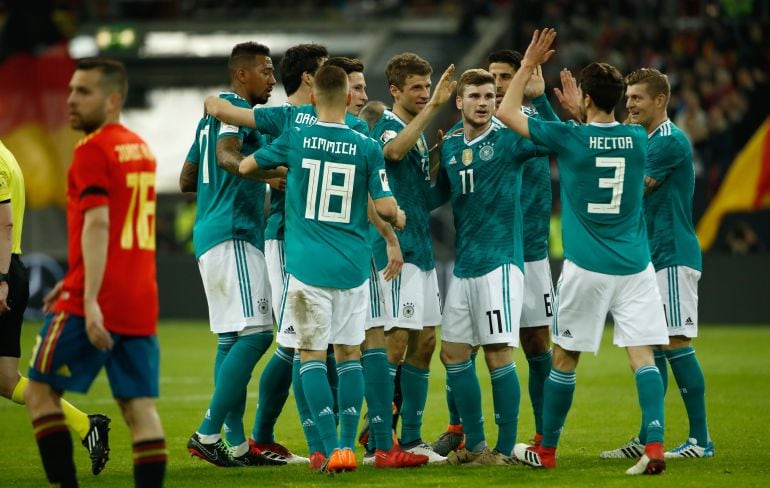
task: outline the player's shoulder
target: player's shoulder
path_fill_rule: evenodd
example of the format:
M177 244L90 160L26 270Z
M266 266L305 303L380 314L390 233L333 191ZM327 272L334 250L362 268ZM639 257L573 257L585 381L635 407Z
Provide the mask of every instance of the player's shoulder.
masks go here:
M232 104L240 107L247 108L251 109L252 108L248 101L239 95L233 92L223 91L218 94L219 97L228 101Z
M666 120L651 133L649 137L648 146L651 150L665 150L669 157L679 152L682 156L688 156L692 152L689 140L684 132L679 128L670 120Z

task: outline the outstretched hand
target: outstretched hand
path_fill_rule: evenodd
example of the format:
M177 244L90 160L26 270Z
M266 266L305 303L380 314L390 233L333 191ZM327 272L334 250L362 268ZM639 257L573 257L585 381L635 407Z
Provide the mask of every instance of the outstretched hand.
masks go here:
M580 95L575 77L574 77L569 69L564 68L560 73L562 87L561 91L557 86L553 89L562 107L574 118L580 121L581 117L579 106L580 106Z
M531 76L524 89L524 96L530 99L536 98L543 94L545 90L545 83L542 72L542 68L538 65L532 72Z
M522 60L522 67L526 64L529 66L538 66L549 60L555 51L551 47L556 36L556 31L552 28L546 28L541 31L537 30L534 31L531 42L526 51Z
M445 70L436 86L430 101L433 105L440 106L447 102L450 98L456 87L457 81L452 81L451 78L455 70L454 64L450 64L450 66Z

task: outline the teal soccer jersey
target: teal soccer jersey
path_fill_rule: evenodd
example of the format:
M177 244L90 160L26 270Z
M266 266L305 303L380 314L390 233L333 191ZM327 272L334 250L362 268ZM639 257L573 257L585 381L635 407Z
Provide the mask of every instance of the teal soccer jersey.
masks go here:
M527 121L533 142L550 148L557 153L561 187L563 245L565 257L584 269L605 274L626 275L642 272L651 261L642 206L644 184L644 170L647 154L646 131L639 125L621 125L617 123L579 125L573 122L546 122L531 118Z
M254 109L255 125L259 131L274 138L279 136L287 129L294 126L306 126L315 124L317 120L317 112L313 105L308 104L296 106L287 103L281 106L273 107L259 107ZM285 214L284 215L285 193L279 190L271 189L271 196L270 207L265 234L265 238L283 240L284 236ZM364 121L350 114L346 114L346 124L359 133L368 134L369 130Z
M653 266L657 270L672 266L685 266L702 271L702 259L700 247L692 222L692 202L694 190L694 179L693 156L689 141L684 133L671 120L666 120L649 135L647 163L644 174L659 182L660 186L645 197L645 217Z
M270 145L253 154L260 167L271 168L281 165L288 165L286 200L286 271L304 283L319 287L350 289L360 286L370 275L371 249L368 239L368 225L367 210L369 193L374 199L390 196L381 150L376 142L342 124L317 122L313 125L291 128Z
M209 116L200 120L196 132L196 139L189 150L186 160L199 166L197 190L197 209L193 232L193 248L197 258L219 243L232 239L247 241L259 249L264 251L264 215L265 183L246 179L230 173L218 167L216 155L216 142L221 137L238 137L242 142L241 153L245 155L251 154L260 147L260 135L256 130L225 124ZM225 92L218 95L239 107L251 108L247 101L234 93Z
M513 263L523 270L522 215L520 202L521 176L522 164L538 155L536 146L509 129L493 122L487 131L470 142L466 140L463 132L453 132L443 143L441 149L441 164L435 189L440 201L451 200L456 232L456 257L454 273L459 278L469 278L481 276L504 264Z
M406 227L398 235L404 262L412 264L425 271L435 268L429 224L429 211L427 197L430 190L429 151L424 135L420 136L415 145L407 153L401 161L385 161L386 168L393 193L399 205L407 215ZM386 110L371 132L371 136L383 146L398 135L408 125L391 111ZM383 247L379 247L375 260L379 264L388 261L382 254Z

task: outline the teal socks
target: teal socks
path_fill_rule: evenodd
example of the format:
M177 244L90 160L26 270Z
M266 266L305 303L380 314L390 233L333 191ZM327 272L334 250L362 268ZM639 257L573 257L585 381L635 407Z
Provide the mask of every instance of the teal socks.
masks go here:
M643 443L646 444L654 442L663 442L664 432L664 400L663 385L660 374L656 366L648 365L639 368L635 373L635 377L640 405L642 413L642 425L646 427L646 435Z
M668 374L666 352L663 350L653 349L655 364L660 373L663 386L663 395L665 396L667 390L668 378ZM641 422L638 438L641 444L646 444L647 440L647 427L644 421Z
M535 433L542 434L543 424L542 420L543 410L543 400L545 383L550 373L552 365L552 352L550 349L542 354L528 356L526 357L529 367L529 372L528 389L535 420Z
M325 453L325 449L321 440L314 417L307 401L301 377L301 365L299 353L295 353L293 360L292 381L292 386L294 390L295 400L301 424L308 446L310 453L321 452Z
M496 446L497 450L507 456L512 454L517 435L520 398L520 385L516 371L515 362L490 371L495 417L495 422L498 426L498 437Z
M405 362L402 367L401 380L401 386L403 397L403 403L401 409L402 428L401 433L401 440L403 444L408 444L421 438L422 415L426 404L429 385L429 369L418 368Z
M381 449L387 451L392 447L391 427L392 411L391 405L392 399L392 388L388 388L388 384L393 385L393 381L389 372L389 365L385 348L380 348L367 350L362 353L362 360L366 402L367 402L370 434L368 445L369 449Z
M363 368L360 360L343 361L336 365L339 380L338 395L340 434L339 439L341 448L348 448L355 450L357 431L365 390Z
M274 427L288 397L290 387L292 382L293 353L279 345L266 365L260 378L258 404L252 434L252 438L258 443L274 443Z
M552 368L545 383L544 390L543 417L543 436L541 446L549 448L556 448L558 444L559 438L572 402L576 385L576 372L565 372Z
M239 422L232 422L240 426L228 424L228 441L233 445L239 445L246 441L243 429L242 414L245 401L246 389L255 365L272 343L273 335L271 331L239 336L219 365L215 390L205 417L199 428L198 432L204 435L220 434L228 413L241 413L241 418Z
M481 399L481 390L472 361L468 360L462 363L445 365L447 372L447 380L452 390L463 394L455 395L455 402L460 415L466 439L466 446L469 450L478 451L486 447L484 431L484 422Z
M461 423L460 415L458 411L455 403L454 394L449 384L448 377L447 373L446 388L446 398L449 414L449 425L460 425ZM470 358L475 372L475 361L477 356L477 352L472 352Z
M300 363L300 378L304 394L323 447L323 451L327 457L339 446L335 417L333 408L334 401L327 377L327 364L322 361L313 360Z
M685 347L680 349L665 351L686 408L689 421L689 437L696 439L699 446L706 447L710 440L706 418L705 393L705 379L693 347Z

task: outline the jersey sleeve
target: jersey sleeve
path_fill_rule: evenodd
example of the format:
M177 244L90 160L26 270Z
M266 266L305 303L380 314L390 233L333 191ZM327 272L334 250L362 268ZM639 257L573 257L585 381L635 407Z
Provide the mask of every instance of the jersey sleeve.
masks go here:
M285 130L292 114L292 107L288 106L278 106L276 107L258 107L253 110L256 129L260 132L267 134L273 137L279 137Z
M385 169L383 156L380 147L372 143L368 152L367 158L368 182L368 191L372 199L376 199L391 196L392 194L388 181L387 173Z
M568 135L570 128L569 123L557 121L545 121L530 117L527 121L532 142L540 146L544 146L554 152L559 153L565 148L564 144L568 139Z
M72 182L78 202L78 208L83 212L92 208L109 204L109 160L98 145L92 143L81 145L75 149L71 170Z
M216 138L218 140L223 137L237 137L242 143L246 138L254 129L246 127L242 127L222 122L219 127L219 131ZM246 101L239 98L235 99L228 99L233 106L250 109L251 108Z
M653 144L648 144L648 155L645 166L645 175L655 180L660 183L664 182L679 163L680 163L683 156L683 152L677 141L670 137L658 137Z
M534 99L532 99L532 103L536 110L538 116L544 120L551 121L559 121L560 119L554 111L546 95L542 94Z
M272 143L256 151L253 155L258 165L263 168L275 168L283 165L287 165L290 145L290 140L296 132L288 131L282 135L273 140Z

